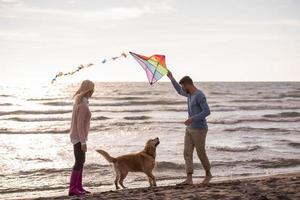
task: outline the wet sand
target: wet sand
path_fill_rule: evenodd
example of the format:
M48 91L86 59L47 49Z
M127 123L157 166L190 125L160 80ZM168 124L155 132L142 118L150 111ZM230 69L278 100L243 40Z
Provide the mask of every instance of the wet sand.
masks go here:
M300 199L300 172L296 173L285 174L246 178L221 181L212 181L209 185L205 186L198 184L190 186L165 186L150 188L134 188L90 194L83 197L69 197L65 196L37 198L35 200L39 199L43 200L47 199L52 200L75 199L99 200L110 199L114 200L125 199L137 200L142 199L161 200L189 199L193 200L202 199L220 199L237 200L241 199L262 200L274 199L281 200L293 200Z

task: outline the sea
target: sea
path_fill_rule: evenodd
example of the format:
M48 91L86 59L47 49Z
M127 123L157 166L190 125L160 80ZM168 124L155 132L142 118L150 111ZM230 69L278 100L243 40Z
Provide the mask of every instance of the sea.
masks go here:
M205 93L212 113L207 119L209 128L206 143L207 153L212 166L213 180L233 179L239 177L245 177L293 172L300 171L300 82L199 82L195 85ZM185 169L183 151L185 128L184 122L187 118L187 99L177 94L170 82L159 82L153 85L143 82L100 82L95 84L95 92L89 103L92 114L91 127L87 144L88 148L84 170L84 186L92 192L98 192L114 190L113 180L115 175L112 166L94 150L103 149L115 156L142 151L148 139L160 137L160 144L157 148L157 162L154 171L158 185L173 185L183 180L185 176ZM28 198L67 195L70 174L74 161L73 147L69 138L69 132L73 102L72 97L80 83L64 84L56 83L52 85L40 86L8 86L0 85L0 199L21 199ZM124 183L128 188L147 187L148 183L146 176L141 173L129 173ZM204 171L195 151L194 153L195 182L201 182L204 175Z

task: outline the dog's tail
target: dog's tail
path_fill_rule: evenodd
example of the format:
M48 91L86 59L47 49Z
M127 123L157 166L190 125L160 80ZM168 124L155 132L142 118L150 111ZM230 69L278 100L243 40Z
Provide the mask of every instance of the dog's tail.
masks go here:
M116 161L116 158L111 157L106 151L102 150L95 150L104 157L108 162L113 163Z

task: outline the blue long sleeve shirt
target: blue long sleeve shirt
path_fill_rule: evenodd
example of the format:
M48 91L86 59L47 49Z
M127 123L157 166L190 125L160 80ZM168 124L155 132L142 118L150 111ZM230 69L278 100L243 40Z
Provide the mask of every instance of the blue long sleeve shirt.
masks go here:
M179 94L183 96L187 97L188 112L188 116L193 119L192 120L192 124L187 127L198 129L208 129L206 118L210 113L210 109L207 103L206 98L203 92L199 90L192 94L190 94L183 90L179 83L173 78L171 81L173 86L177 92Z

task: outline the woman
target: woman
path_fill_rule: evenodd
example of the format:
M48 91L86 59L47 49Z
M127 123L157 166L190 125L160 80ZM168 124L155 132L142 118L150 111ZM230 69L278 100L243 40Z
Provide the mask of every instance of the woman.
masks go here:
M89 109L88 100L92 95L94 91L94 83L88 80L84 80L80 87L73 97L75 100L73 108L71 125L70 132L70 138L73 145L75 158L75 163L71 174L69 190L69 196L79 195L83 195L90 192L83 189L82 184L82 176L83 168L85 160L85 154L87 150L87 146L86 144L88 136L90 125L91 113Z

